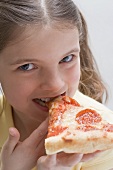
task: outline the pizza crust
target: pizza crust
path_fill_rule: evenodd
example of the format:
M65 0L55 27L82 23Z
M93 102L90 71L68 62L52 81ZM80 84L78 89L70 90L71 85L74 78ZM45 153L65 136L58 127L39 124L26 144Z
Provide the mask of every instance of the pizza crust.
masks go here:
M98 150L104 150L108 149L113 148L113 133L109 132L104 132L100 130L87 131L87 132L78 131L76 130L74 134L74 135L66 130L65 132L57 136L55 136L48 138L45 140L45 144L46 154L50 155L53 154L57 153L62 151L66 153L81 153L85 154L94 152Z

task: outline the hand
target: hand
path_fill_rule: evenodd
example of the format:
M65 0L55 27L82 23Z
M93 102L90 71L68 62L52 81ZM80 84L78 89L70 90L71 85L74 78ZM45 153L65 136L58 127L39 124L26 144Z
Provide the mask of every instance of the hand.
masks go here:
M62 153L52 155L44 156L43 156L40 158L39 159L37 163L37 166L38 170L62 170L60 169L65 170L71 170L73 166L74 166L81 162L85 162L90 160L92 159L100 153L100 151L95 152L90 154L67 154L62 152Z
M3 147L1 154L1 170L9 170L9 166L11 170L30 170L36 165L37 159L45 153L44 144L45 137L47 132L48 120L46 120L26 139L22 142L19 141L20 137L20 135L17 129L15 128L10 128L9 131L9 136Z

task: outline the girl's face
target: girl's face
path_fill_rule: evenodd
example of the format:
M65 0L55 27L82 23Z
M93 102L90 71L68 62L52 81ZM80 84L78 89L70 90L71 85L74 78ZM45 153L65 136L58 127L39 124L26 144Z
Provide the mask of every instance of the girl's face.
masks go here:
M48 113L48 109L45 105L45 101L51 100L51 99L61 95L67 95L71 97L73 96L78 87L80 76L80 61L79 54L80 50L79 41L79 35L77 29L58 30L51 28L44 28L40 30L35 29L31 28L27 28L25 33L23 33L19 39L11 44L10 44L4 49L0 55L0 81L5 95L8 101L12 106L15 112L28 117L41 119L46 117Z

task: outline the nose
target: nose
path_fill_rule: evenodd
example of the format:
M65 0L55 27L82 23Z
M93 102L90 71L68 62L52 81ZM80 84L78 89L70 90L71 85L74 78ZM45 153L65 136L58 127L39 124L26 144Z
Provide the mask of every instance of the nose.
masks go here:
M45 71L41 77L41 80L40 87L42 90L51 91L58 92L65 87L65 82L63 74L60 73L62 72L57 71L54 69L50 71Z

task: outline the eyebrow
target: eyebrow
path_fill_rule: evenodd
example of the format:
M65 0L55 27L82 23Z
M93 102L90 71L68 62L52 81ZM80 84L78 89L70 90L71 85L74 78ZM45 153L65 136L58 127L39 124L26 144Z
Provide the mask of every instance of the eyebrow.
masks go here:
M20 64L26 63L39 62L39 60L38 59L28 58L30 59L26 58L20 58L15 61L11 63L11 65ZM67 56L67 55L72 53L79 52L81 50L79 48L75 48L71 50L63 55L63 56Z
M65 56L69 54L73 53L77 52L75 53L80 52L80 48L75 48L71 50L65 54L63 55Z
M15 61L12 63L10 64L12 65L25 63L30 63L40 61L37 59L32 59L34 58L29 59L25 58L27 59L23 58L21 59L19 59Z

